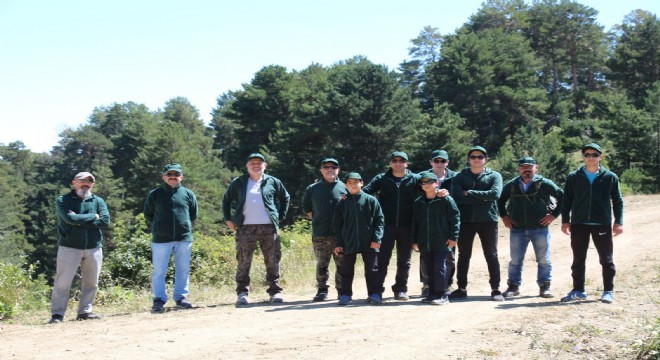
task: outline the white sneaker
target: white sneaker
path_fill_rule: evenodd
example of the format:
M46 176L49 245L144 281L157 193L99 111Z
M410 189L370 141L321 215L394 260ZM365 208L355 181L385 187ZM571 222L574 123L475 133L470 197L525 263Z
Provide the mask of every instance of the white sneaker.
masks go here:
M445 305L449 304L449 300L445 297L443 297L441 298L435 299L431 301L431 304L434 305Z
M239 293L237 298L236 305L248 305L249 303L248 293L242 292L240 293Z
M283 296L282 293L277 293L270 296L270 302L275 303L280 303L284 302Z

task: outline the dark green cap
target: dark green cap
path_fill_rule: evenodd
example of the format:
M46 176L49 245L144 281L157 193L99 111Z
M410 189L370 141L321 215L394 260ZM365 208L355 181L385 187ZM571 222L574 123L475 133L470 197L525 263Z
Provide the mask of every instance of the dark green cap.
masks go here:
M518 160L518 166L529 165L535 165L537 164L535 160L531 157L523 157Z
M445 150L436 150L432 152L432 156L431 159L440 158L448 160L449 159L448 154Z
M175 171L180 173L184 173L180 164L173 163L175 164L169 164L165 165L163 170L163 174L165 174L171 171Z
M339 166L339 164L337 160L333 158L327 158L321 161L321 165L323 165L327 163L332 163L338 166Z
M479 151L483 153L486 156L488 156L486 149L480 146L472 146L468 151L468 156L472 154L471 153L475 151Z
M362 180L362 178L360 174L356 172L349 172L351 173L347 173L344 178L344 181L346 181L349 179L355 179Z
M392 159L396 157L400 157L407 161L409 160L408 157L408 156L405 152L401 151L395 151L391 153L390 158L391 159Z
M437 181L437 177L433 172L429 171L425 171L420 173L419 174L420 178L419 180L420 182L426 179L431 179Z
M247 158L247 162L248 162L253 159L257 158L260 159L265 162L266 161L264 156L262 154L258 153L251 153Z
M584 153L586 149L592 149L596 151L600 154L602 154L602 149L598 144L594 143L590 143L588 144L583 146L581 150L582 152L583 153Z

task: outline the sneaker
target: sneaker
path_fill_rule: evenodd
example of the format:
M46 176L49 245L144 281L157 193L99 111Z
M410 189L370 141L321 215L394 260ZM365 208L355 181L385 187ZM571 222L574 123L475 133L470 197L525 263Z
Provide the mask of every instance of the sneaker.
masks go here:
M249 303L248 293L244 292L242 292L238 294L237 298L236 305L248 305Z
M48 322L48 324L58 324L63 322L64 320L62 315L57 314L53 314L51 318Z
M505 299L502 293L498 290L492 290L491 295L491 299L494 301L505 301Z
M324 301L327 300L328 295L326 291L320 291L314 296L313 301L318 302Z
M394 299L396 300L405 301L409 300L409 297L406 292L396 292L394 295Z
M433 303L431 302L435 299L434 298L430 296L427 296L421 299L422 304L423 303Z
M610 304L613 303L614 300L613 291L604 291L601 297L600 301L604 303Z
M421 296L424 298L429 296L430 292L429 286L427 285L425 285L422 287Z
M338 305L347 305L352 302L352 300L351 296L347 295L341 295L339 298Z
M550 282L548 281L543 284L545 285L540 286L539 295L541 297L546 298L550 298L554 297L554 294L551 292L550 287Z
M508 288L502 294L503 297L506 298L510 297L517 296L520 294L518 285L509 284Z
M284 301L284 299L282 293L276 293L270 296L270 302L275 303L283 303Z
M580 300L586 300L587 298L587 294L583 291L571 290L565 297L561 298L561 302L570 302Z
M467 298L468 295L466 290L460 289L460 288L455 290L449 295L449 299L462 299Z
M166 302L160 299L155 299L152 306L151 311L155 313L160 313L164 312L164 306Z
M91 312L89 313L78 314L75 320L97 320L101 319L101 316Z
M382 304L383 302L381 295L379 293L376 293L372 294L368 297L367 302L372 304L375 305Z
M449 304L449 301L447 297L440 297L442 298L435 299L431 301L431 304L434 305L445 305Z
M193 307L193 305L185 298L183 298L176 301L177 308L178 307L182 309L192 309Z

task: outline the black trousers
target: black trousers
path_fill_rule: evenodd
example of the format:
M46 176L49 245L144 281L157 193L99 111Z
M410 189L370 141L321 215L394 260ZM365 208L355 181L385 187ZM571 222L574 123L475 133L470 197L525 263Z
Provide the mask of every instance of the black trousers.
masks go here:
M593 240L593 242L599 256L599 261L602 267L603 286L605 291L612 291L614 286L613 282L616 272L615 266L613 262L613 251L612 228L608 225L593 225L571 224L571 246L573 253L572 273L573 283L573 290L585 291L585 267L590 235Z
M457 283L459 288L465 289L468 284L468 274L474 239L477 234L480 238L484 256L487 263L490 280L491 289L498 289L500 285L500 270L497 247L498 239L498 226L497 222L466 222L461 224L459 235L458 248L457 277Z
M395 283L392 287L393 292L408 292L407 286L411 265L412 250L411 237L411 229L407 226L398 226L385 224L384 228L384 232L381 244L380 252L378 256L379 261L378 265L381 284L381 288L380 293L384 292L384 283L387 276L388 268L392 255L393 251L396 245L397 257L397 269L395 279Z
M379 293L382 285L379 280L378 265L378 258L379 253L372 251L368 251L361 253L364 266L364 270L368 294L369 295L376 293ZM341 268L341 276L342 284L340 292L340 295L345 295L352 296L353 294L352 286L354 278L355 268L358 253L353 254L343 254L341 258L342 263Z

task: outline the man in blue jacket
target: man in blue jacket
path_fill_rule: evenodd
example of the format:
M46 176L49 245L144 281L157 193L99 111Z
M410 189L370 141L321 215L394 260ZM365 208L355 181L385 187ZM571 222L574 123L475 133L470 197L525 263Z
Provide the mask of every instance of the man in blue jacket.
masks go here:
M102 247L103 235L101 229L107 228L110 223L110 215L105 201L100 197L93 194L92 189L95 183L95 178L90 172L79 172L72 181L73 190L67 194L58 197L56 202L58 245L56 272L51 301L51 319L48 323L55 324L63 322L70 295L70 288L79 266L81 270L81 293L76 320L87 320L100 319L100 316L92 312L92 305L97 293L99 277L103 260Z
M573 289L560 301L567 302L586 299L587 295L585 291L585 265L590 235L598 253L602 271L604 291L601 297L601 302L610 303L614 302L613 281L616 272L613 260L613 235L617 236L623 232L623 200L617 175L600 164L603 150L597 143L590 143L581 148L585 165L569 174L567 178L563 197L562 218L562 230L566 235L570 234L573 257L572 269Z
M144 215L151 227L152 239L152 253L153 267L152 280L153 300L152 311L158 313L163 312L168 297L166 292L165 279L170 258L173 255L175 273L173 297L177 306L183 309L189 309L193 307L187 299L189 288L190 263L193 238L193 223L196 219L198 214L198 205L194 192L182 185L183 178L183 168L178 164L169 164L164 167L162 178L164 182L161 187L153 190L147 196L144 206Z
M279 234L279 225L286 217L291 197L280 180L264 173L267 165L265 157L259 153L253 153L247 157L246 168L248 173L233 180L230 184L222 199L222 207L224 219L228 227L236 232L237 270L236 279L237 305L249 305L250 268L254 252L258 242L263 255L266 268L266 279L269 285L268 292L271 302L278 303L283 302L282 288L279 284L280 274L281 246Z

